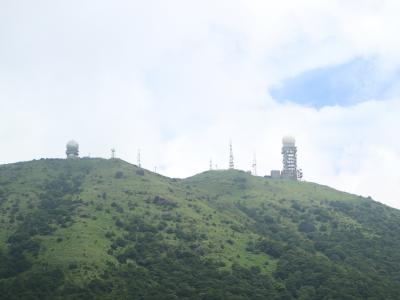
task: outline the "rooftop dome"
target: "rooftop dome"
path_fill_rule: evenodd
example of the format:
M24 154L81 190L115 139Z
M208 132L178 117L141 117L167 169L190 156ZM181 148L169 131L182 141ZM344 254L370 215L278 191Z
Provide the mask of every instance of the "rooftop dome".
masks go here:
M72 140L67 143L67 147L68 149L75 148L79 148L79 144L74 140Z
M282 140L282 143L285 145L295 145L295 138L292 136L284 136Z

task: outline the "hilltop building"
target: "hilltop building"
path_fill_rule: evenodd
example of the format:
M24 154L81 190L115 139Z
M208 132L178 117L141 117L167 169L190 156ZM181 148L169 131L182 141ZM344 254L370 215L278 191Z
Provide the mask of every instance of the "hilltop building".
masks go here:
M271 170L271 174L270 177L274 179L278 179L281 178L281 171L279 170Z
M68 159L78 158L79 156L79 145L76 141L72 140L68 142L66 146L66 154Z
M297 167L297 148L295 144L295 138L291 136L285 136L282 140L282 145L283 143L281 154L282 152L283 158L283 169L281 173L282 178L289 179L297 180L297 174L298 176Z
M282 171L278 170L271 170L270 175L266 175L265 178L280 179L287 179L296 180L301 179L303 175L302 170L297 169L297 148L295 144L295 138L291 136L285 136L282 140L282 150L281 152L283 156L283 167Z

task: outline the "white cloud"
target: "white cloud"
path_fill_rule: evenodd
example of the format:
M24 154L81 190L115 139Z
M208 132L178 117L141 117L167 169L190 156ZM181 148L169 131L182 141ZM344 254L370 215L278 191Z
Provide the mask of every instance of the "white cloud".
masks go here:
M250 170L253 152L257 153L260 174L281 166L280 139L286 132L297 136L299 148L299 162L304 170L306 179L319 182L352 192L370 196L393 206L400 207L399 177L396 172L400 159L400 144L393 134L400 128L399 113L399 99L388 101L368 101L352 107L331 107L318 110L291 104L278 103L267 94L268 86L310 69L342 63L356 57L375 57L382 72L392 72L398 68L400 61L400 40L396 32L400 22L396 14L400 5L395 1L330 1L302 0L294 5L292 1L115 1L0 1L0 137L3 142L2 163L42 157L64 157L64 143L73 137L81 143L82 154L107 157L111 147L116 147L118 156L135 163L137 148L142 148L143 165L151 170L156 164L162 173L172 176L186 176L207 169L210 157L222 168L228 165L228 142L232 137L237 167Z

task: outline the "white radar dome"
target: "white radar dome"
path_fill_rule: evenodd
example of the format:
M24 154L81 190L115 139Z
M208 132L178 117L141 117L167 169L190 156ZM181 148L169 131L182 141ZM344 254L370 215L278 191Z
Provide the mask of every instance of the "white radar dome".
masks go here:
M294 145L295 143L295 138L292 136L284 136L282 140L282 143L285 145Z
M76 141L72 140L67 143L67 148L79 148L79 145Z

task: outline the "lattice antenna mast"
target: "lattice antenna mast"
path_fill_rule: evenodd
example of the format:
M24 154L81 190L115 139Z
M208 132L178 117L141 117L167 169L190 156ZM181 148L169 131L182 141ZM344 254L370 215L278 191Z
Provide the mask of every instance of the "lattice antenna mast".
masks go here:
M212 160L210 157L209 166L209 170L213 170Z
M115 148L112 148L111 151L111 159L115 160L114 159L116 158L115 153L116 152Z
M254 153L252 168L254 177L255 176L257 176L257 166L256 155Z
M233 154L232 141L230 141L230 150L229 165L229 169L234 169L234 159Z
M141 154L140 149L138 149L137 158L137 165L140 169L141 167Z

